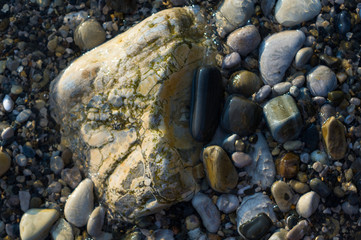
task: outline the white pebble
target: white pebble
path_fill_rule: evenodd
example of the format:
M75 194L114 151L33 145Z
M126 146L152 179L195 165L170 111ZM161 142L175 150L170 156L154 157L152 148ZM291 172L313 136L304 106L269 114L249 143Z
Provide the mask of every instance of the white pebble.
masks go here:
M5 95L5 96L2 103L5 110L5 111L10 112L13 110L14 106L14 102L10 96L9 95Z

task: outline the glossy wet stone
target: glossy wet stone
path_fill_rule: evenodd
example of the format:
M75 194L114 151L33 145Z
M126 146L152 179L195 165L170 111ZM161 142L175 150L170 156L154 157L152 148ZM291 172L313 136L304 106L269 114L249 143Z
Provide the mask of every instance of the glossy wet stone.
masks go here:
M221 126L226 130L237 134L240 136L245 136L250 134L254 132L259 124L261 120L262 116L262 108L257 104L247 99L237 95L231 95L227 100L222 117Z
M320 198L320 197L316 192L312 191L309 192L301 196L297 203L296 208L297 213L301 216L305 218L309 218L317 209L319 204Z
M302 122L301 115L294 100L291 96L287 95L284 95L274 98L267 102L263 109L264 114L269 128L271 132L274 139L279 142L282 143L292 139L297 138L302 128Z
M9 169L11 165L11 159L9 155L7 153L0 151L0 177L6 173Z
M329 92L334 90L337 86L337 79L335 73L329 68L323 65L319 65L312 69L310 71L307 76L307 86L313 96L321 96L326 97Z
M337 106L344 100L344 96L345 97L343 92L339 90L335 91L333 91L328 93L327 97L330 102L335 106Z
M243 70L242 70L232 74L229 81L229 91L232 93L240 94L248 98L249 97L254 93L256 92L262 87L263 83L261 79L254 73L249 71Z
M288 68L293 60L294 56L301 47L305 41L305 37L304 33L298 30L289 30L273 34L265 39L261 44L259 48L260 55L259 60L259 69L261 73L262 79L265 83L272 86L282 81L285 73Z
M311 20L313 18L318 15L321 10L321 4L319 0L305 0L301 1L295 0L278 0L278 1L275 7L275 16L277 21L284 26L289 27L294 26L301 23L305 21Z
M317 193L323 198L327 198L331 193L331 191L327 185L327 184L322 181L321 180L317 178L312 178L314 179L311 179L309 184L311 189Z
M214 190L219 192L226 193L230 191L237 186L238 179L238 175L236 170L232 162L229 158L227 154L221 147L215 145L211 146L205 148L203 152L203 161L208 180L210 185Z
M288 240L299 240L303 239L303 238L307 231L308 227L308 222L306 220L302 220L287 233L286 238Z
M241 57L238 52L232 52L224 57L222 64L222 68L227 69L231 69L237 66L241 63Z
M245 223L238 228L239 233L245 237L249 240L256 240L260 239L265 235L267 234L269 230L273 225L272 221L266 214L262 213L250 221Z
M340 34L344 35L350 31L351 29L351 19L350 14L346 11L342 11L337 17L336 24L337 22L337 29Z
M190 119L190 123L191 133L194 139L198 141L209 141L212 137L217 127L219 121L219 117L221 112L221 108L223 97L222 77L218 69L214 67L209 66L205 66L198 69L193 80L192 86L191 113Z
M290 187L286 182L281 181L277 181L275 182L274 182L271 188L271 192L279 208L282 212L287 212L290 210L292 203L294 195Z
M289 183L292 188L295 192L303 194L309 191L310 190L309 186L305 183L295 180L291 180Z
M331 117L334 116L336 116L336 111L335 107L334 107L330 104L326 104L322 105L319 112L321 125L322 124Z
M282 157L277 159L275 164L276 164L277 173L282 177L288 178L292 178L296 176L299 170L299 167L300 159L298 155L290 152L288 153L287 153Z
M326 54L321 54L319 58L321 63L323 63L330 67L336 67L337 63L338 65L340 61L341 60L336 57L333 57Z
M338 120L334 117L330 117L322 126L322 131L323 141L325 145L328 155L333 159L338 160L343 159L347 151L347 145L345 133L345 128L343 124Z

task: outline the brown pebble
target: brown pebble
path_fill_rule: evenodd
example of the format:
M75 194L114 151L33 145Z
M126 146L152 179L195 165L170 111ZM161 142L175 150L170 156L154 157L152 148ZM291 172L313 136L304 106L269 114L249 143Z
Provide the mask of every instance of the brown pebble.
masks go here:
M61 157L63 161L65 166L71 163L72 159L72 152L69 148L65 148L61 155Z
M296 176L299 170L299 166L300 160L299 156L291 152L288 153L287 153L282 157L277 159L276 161L276 165L277 173L281 176L287 178L292 178Z
M307 230L308 226L308 222L306 220L302 220L287 233L286 238L288 240L299 240L303 238Z
M345 128L343 124L338 120L334 117L330 117L322 126L322 133L325 146L326 146L327 152L331 158L335 160L339 160L343 158L344 158L345 155L347 150L347 144L345 134Z

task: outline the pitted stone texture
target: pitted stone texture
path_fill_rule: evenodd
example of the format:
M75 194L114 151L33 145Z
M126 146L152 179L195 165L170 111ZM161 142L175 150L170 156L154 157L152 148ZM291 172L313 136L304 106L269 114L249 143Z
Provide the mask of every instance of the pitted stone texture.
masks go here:
M214 49L207 45L204 37L205 21L197 8L186 7L169 9L153 15L124 33L87 53L75 61L51 83L51 108L53 117L62 126L62 143L73 151L76 164L92 179L98 199L109 207L109 216L131 221L138 217L154 213L177 202L192 198L198 187L192 175L192 167L198 162L201 145L192 139L189 129L190 90L194 70L201 65L205 55L214 60Z

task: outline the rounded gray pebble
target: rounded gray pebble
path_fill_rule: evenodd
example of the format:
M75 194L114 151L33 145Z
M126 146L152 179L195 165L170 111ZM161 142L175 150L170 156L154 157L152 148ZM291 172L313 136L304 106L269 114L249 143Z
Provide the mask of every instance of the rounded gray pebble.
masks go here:
M242 56L246 56L247 55L251 52L257 47L261 40L261 37L259 33L257 28L253 25L248 25L234 31L228 36L227 41L227 45L233 50L237 52Z
M307 64L311 57L312 57L313 53L313 49L310 47L303 47L305 48L301 48L296 54L295 59L295 67L300 69L301 68L306 64Z
M24 154L18 154L15 158L17 164L21 167L25 167L27 165L28 161L28 160Z
M5 111L10 112L13 110L14 106L14 102L10 96L9 95L5 95L5 96L2 103L5 110Z
M273 89L273 91L276 95L280 95L284 94L288 92L292 85L290 82L281 82L273 86L272 91Z
M296 98L299 94L300 92L299 88L297 86L293 86L291 87L290 87L289 91L292 96Z
M234 164L237 168L242 168L251 165L253 160L252 161L252 157L248 154L243 152L234 152L231 158Z
M16 121L20 123L23 123L27 121L32 113L30 109L26 109L24 110L18 114L17 118L16 116Z
M292 80L292 85L297 86L295 87L301 88L304 84L306 79L304 75L300 75L296 77Z
M99 206L95 208L91 214L88 220L87 227L87 231L91 236L96 237L100 235L101 235L102 231L103 223L104 225L105 209L101 206Z
M344 202L342 205L342 208L343 212L349 215L353 215L358 214L359 210L359 209L358 205L352 205L348 202Z
M4 129L1 134L1 138L4 140L8 140L12 138L14 135L14 129L11 127L7 127L9 128Z
M329 68L325 66L321 65L320 65L310 70L307 76L307 86L313 96L319 96L326 97L329 92L334 90L337 86L337 79L335 73Z
M221 224L220 213L219 211L210 198L206 195L202 193L198 192L193 198L192 200L192 204L200 216L202 220L202 222L204 226L209 232L213 233L217 232Z
M265 100L269 95L272 91L272 88L268 85L264 85L264 86L260 88L258 92L256 93L255 100L257 102L261 102Z

